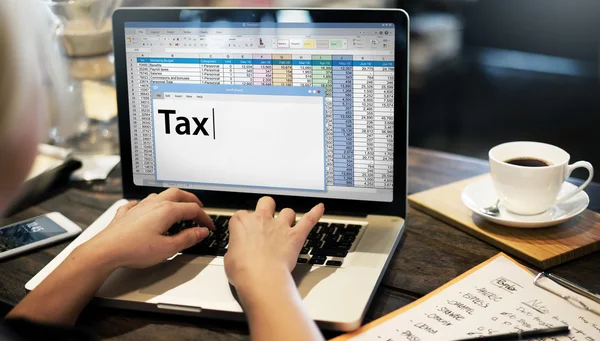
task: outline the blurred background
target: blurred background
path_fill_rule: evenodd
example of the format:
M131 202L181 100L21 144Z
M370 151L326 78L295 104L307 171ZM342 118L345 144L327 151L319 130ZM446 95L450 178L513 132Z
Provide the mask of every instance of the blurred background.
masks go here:
M486 159L489 148L504 141L519 140L535 140L555 144L567 150L572 155L572 161L584 159L600 168L600 156L597 130L600 114L600 0L320 0L123 0L115 2L123 6L213 6L236 7L262 6L307 7L385 7L405 9L411 15L410 92L410 145L472 156ZM110 128L105 129L101 130L98 136L110 136ZM600 172L596 172L595 181L600 181ZM90 116L111 116L99 113ZM587 175L576 173L579 178Z

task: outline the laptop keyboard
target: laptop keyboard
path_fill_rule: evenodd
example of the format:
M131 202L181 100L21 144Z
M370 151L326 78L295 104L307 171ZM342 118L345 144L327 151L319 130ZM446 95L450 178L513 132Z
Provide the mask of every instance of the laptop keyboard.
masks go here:
M356 224L346 224L338 223L318 222L309 234L305 242L298 258L298 263L305 263L319 265L325 265L338 267L342 265L343 259L352 249L359 237L363 226ZM190 248L183 250L182 253L212 256L224 256L227 251L229 236L228 225L230 216L224 216L210 215L211 218L215 224L215 231L209 231L209 235L201 242ZM194 221L182 221L175 224L167 231L167 235L174 235L187 228L198 226Z

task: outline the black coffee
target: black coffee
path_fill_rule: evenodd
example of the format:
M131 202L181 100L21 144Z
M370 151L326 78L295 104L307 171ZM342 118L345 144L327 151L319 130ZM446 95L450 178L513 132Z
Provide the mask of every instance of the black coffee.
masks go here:
M507 160L504 162L514 165L526 167L541 167L550 166L551 164L550 162L543 160L535 158L527 157L519 157L521 158L516 158Z

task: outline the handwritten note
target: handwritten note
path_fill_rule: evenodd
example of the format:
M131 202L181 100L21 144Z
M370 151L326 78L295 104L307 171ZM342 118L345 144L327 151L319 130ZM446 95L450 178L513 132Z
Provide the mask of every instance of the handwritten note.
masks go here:
M482 336L567 325L571 326L571 334L566 336L535 339L541 341L600 341L600 316L576 306L556 295L533 285L533 275L504 256L499 256L483 267L412 308L348 340L357 341L443 341ZM568 294L599 310L600 306L546 279L544 285L560 293Z

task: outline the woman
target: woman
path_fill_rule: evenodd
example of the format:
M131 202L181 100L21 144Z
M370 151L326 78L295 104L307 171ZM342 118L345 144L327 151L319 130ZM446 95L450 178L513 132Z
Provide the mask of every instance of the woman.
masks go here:
M195 195L178 189L170 189L158 194L153 194L139 202L131 202L120 208L111 224L98 235L74 250L69 257L45 280L10 311L0 329L0 338L17 340L40 339L82 340L91 336L72 328L80 313L111 273L120 267L143 268L157 264L179 251L197 243L206 237L213 224ZM255 212L239 211L229 222L230 238L229 250L225 257L225 271L232 285L236 288L249 323L251 335L254 340L322 340L319 330L307 314L290 273L308 233L324 213L324 205L318 204L291 229L296 215L290 208L282 209L277 218L273 218L276 203L270 197L263 197L258 201ZM33 1L5 0L0 2L0 102L5 107L0 112L0 164L2 168L0 179L0 213L15 194L32 164L37 148L38 139L47 129L44 123L47 108L42 85L42 60L48 60L48 53L36 39L38 33L30 23L41 22L35 19L39 4ZM164 232L176 221L194 219L204 226L185 230L174 236L165 236Z

